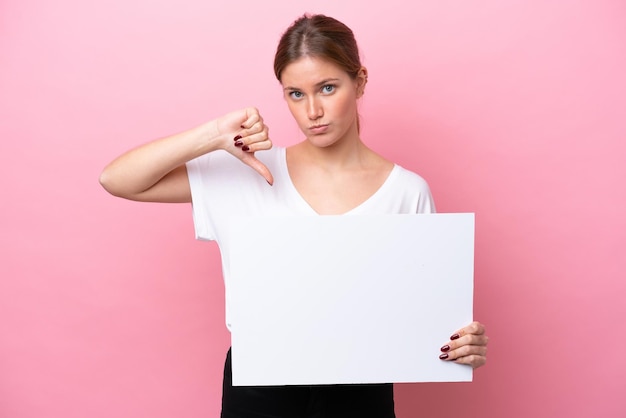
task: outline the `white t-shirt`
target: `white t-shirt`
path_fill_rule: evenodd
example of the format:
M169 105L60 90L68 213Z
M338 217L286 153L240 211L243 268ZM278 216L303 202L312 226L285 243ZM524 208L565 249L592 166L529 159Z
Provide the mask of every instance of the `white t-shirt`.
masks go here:
M229 257L240 258L245 263L245 254L229 254L228 238L228 226L231 217L238 218L253 215L302 215L319 216L301 196L291 181L287 169L285 148L275 147L267 151L258 152L254 155L267 166L274 178L274 183L271 187L261 175L225 151L216 151L197 158L187 163L187 167L192 197L193 215L196 238L202 240L215 240L220 247L226 294L226 325L230 330L229 313ZM434 204L428 185L422 177L395 164L388 177L381 187L365 201L345 214L396 214L429 213L435 212Z

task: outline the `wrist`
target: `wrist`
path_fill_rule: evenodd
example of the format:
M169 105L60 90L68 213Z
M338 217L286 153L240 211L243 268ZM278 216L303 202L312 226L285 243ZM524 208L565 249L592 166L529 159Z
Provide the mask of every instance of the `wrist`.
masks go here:
M225 137L219 130L218 126L217 121L213 120L199 126L195 128L199 142L198 144L202 151L202 154L216 150L222 148L224 143Z

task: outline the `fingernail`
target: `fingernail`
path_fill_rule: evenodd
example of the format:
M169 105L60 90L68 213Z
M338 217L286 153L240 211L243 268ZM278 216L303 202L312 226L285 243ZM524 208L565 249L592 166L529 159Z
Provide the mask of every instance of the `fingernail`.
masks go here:
M269 185L272 186L272 182L271 184L268 180L266 180Z
M445 354L442 354L438 357L443 360L444 360L448 358L449 357L447 353L443 353Z
M243 142L240 140L238 140L233 144L238 147L243 145Z
M441 347L441 351L444 352L446 352L450 350L450 346L448 345L443 345L445 346Z
M241 135L237 135L234 139L234 141L237 141L243 138L242 137Z
M461 337L460 336L459 334L453 334L450 338L450 340L455 340Z
M243 152L244 151L249 151L249 146L245 145L242 147Z

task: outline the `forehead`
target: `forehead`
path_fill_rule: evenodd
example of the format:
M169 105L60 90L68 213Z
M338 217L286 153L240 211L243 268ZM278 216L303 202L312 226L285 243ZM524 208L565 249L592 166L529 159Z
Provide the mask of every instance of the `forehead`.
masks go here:
M349 75L340 67L336 64L328 60L315 57L305 56L287 65L282 72L281 77L281 83L286 87L300 87L310 85L315 85L324 80L331 79L349 79Z

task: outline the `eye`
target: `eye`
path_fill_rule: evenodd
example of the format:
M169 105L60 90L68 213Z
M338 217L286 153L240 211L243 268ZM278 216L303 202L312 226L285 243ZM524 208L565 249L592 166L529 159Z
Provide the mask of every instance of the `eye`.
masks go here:
M322 87L322 92L328 94L333 93L336 87L336 86L331 84L327 84Z
M289 92L289 96L294 99L301 99L299 98L303 97L303 93L299 91L294 91L296 90Z

